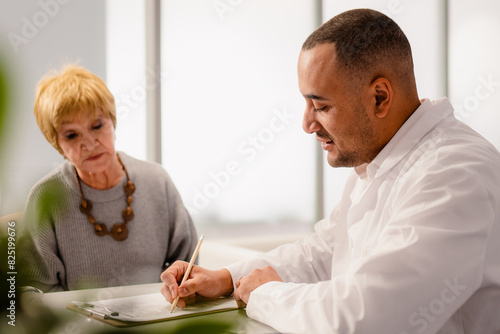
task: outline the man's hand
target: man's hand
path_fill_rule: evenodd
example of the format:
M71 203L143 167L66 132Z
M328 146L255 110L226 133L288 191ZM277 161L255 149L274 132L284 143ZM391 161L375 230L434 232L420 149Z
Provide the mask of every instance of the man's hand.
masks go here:
M266 283L273 281L278 281L283 282L283 281L277 272L271 266L267 266L261 269L255 269L247 276L239 278L235 285L236 286L236 290L234 294L234 297L240 307L246 305L249 299L250 293L260 286Z
M225 269L214 271L208 270L198 266L194 265L187 280L180 287L177 283L182 281L184 274L188 267L188 263L183 261L176 261L160 275L163 282L160 291L168 302L172 303L178 294L180 298L177 305L182 308L197 301L215 299L221 296L230 295L233 291L233 285L230 273Z

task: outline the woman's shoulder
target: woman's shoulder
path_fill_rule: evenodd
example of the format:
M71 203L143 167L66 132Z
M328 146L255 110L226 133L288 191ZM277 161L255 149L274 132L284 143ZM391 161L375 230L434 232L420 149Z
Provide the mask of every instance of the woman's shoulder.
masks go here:
M139 168L152 171L164 171L163 167L158 163L142 160L131 156L119 150L118 154L120 158L128 170L132 168L136 169L140 169Z
M26 204L26 210L32 206L36 207L41 206L54 208L63 206L66 202L71 188L65 178L65 170L71 167L66 165L70 163L66 161L60 165L40 179L31 189L28 196Z
M64 180L65 176L64 169L68 167L67 164L69 163L65 160L64 162L44 176L37 182L35 184L31 189L31 193L39 191L41 189L45 189L49 187L61 187L65 184Z
M141 160L128 155L123 152L118 152L120 157L131 177L133 176L158 181L171 180L166 170L159 163Z

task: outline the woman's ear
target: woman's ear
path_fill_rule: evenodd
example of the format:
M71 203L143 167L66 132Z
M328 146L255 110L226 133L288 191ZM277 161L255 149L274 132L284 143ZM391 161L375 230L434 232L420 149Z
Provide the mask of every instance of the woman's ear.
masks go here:
M375 103L374 108L375 112L375 116L379 118L384 118L387 114L390 108L392 101L393 94L392 87L389 81L386 78L380 77L373 81L371 85L372 87L372 92L374 93Z

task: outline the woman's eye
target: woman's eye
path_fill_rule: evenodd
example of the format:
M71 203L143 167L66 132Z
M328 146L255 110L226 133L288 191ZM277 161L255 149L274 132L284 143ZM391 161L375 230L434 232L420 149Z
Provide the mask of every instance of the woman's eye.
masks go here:
M101 128L102 126L102 122L100 122L92 127L94 128L92 129L95 129L96 130Z
M71 133L71 134L66 135L66 139L69 140L75 139L77 135L75 133Z

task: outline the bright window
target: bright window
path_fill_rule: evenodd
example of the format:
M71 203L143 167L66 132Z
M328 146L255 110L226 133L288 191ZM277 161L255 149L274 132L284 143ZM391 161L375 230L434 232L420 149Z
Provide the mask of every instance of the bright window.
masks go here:
M500 148L500 133L497 128L500 123L500 43L498 37L498 31L500 31L500 2L488 0L479 0L472 2L450 0L449 5L450 14L449 53L449 62L450 66L449 79L449 95L454 106L456 116L468 124L494 144L498 148Z
M116 149L124 152L139 159L146 159L146 119L145 102L147 91L145 61L145 13L143 1L125 0L107 0L107 85L114 97L117 111Z
M305 134L301 127L304 102L298 90L296 64L302 43L314 27L313 4L309 1L198 1L162 1L162 64L165 75L162 86L162 128L163 164L172 177L194 219L198 225L224 223L265 223L294 222L310 224L314 219L314 138Z
M171 176L198 227L218 225L264 223L275 226L285 222L289 226L310 226L316 219L318 203L323 203L324 215L328 215L340 199L346 178L351 169L333 169L323 160L321 178L316 175L321 169L316 168L318 145L313 136L304 133L301 126L304 103L297 86L296 64L302 43L316 27L317 3L312 1L233 1L225 0L161 1L161 68L148 68L145 64L145 17L144 3L131 0L108 0L108 55L107 62L109 86L116 98L118 112L117 147L141 159L146 159L146 111L145 96L152 78L161 85L161 127L162 163ZM500 137L495 126L500 121L497 107L500 103L500 44L494 34L500 30L500 4L494 1L478 0L471 4L458 0L352 0L348 1L322 1L323 22L346 10L365 7L382 11L394 19L408 36L413 52L419 97L435 99L449 94L458 116L500 148ZM318 179L324 185L318 196Z

